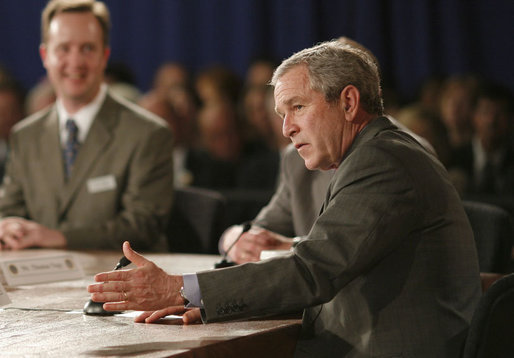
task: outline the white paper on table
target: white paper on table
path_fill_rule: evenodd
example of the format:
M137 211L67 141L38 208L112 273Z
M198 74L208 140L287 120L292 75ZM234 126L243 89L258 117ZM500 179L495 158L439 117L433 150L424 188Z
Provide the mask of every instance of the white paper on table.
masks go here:
M138 316L144 312L145 311L129 311L114 315L118 317L123 317L134 318ZM182 316L176 315L169 315L162 318L160 319L169 320L178 320L176 319L182 320Z

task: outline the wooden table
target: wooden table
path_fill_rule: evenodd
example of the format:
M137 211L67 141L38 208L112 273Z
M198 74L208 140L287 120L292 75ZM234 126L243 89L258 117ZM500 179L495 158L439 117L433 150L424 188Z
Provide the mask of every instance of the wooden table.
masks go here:
M6 288L12 303L0 308L0 356L25 356L72 357L83 356L108 357L119 356L155 357L285 357L292 356L300 327L300 320L294 317L205 324L182 325L180 321L164 321L158 324L133 323L133 318L114 316L89 316L82 314L82 308L90 297L86 290L87 285L93 282L92 276L97 272L111 270L121 255L117 253L93 252L76 254L86 274L85 279ZM147 257L170 273L185 273L211 268L220 257L205 255L148 254ZM0 251L0 256L8 254Z

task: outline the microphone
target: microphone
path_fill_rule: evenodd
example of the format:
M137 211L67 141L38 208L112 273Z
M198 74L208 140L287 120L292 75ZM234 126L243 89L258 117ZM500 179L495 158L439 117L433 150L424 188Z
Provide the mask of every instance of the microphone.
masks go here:
M95 315L104 316L117 314L122 312L116 311L104 311L102 302L97 302L90 300L85 304L83 310L84 314L89 315ZM124 256L118 261L118 262L113 270L118 270L128 265L132 262Z
M123 256L116 265L114 269L114 270L118 270L129 265L132 262L124 256Z
M229 262L227 259L228 254L237 242L239 241L243 234L250 230L252 223L251 221L247 221L242 224L243 228L243 229L239 235L229 247L224 254L222 260L214 265L215 269L234 266L236 264L233 262Z

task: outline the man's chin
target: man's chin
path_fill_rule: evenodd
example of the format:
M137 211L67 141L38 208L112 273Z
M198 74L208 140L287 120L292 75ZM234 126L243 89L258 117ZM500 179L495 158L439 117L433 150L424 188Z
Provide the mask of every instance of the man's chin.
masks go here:
M315 170L319 169L319 166L314 163L313 163L309 161L304 158L304 163L307 169L310 170Z

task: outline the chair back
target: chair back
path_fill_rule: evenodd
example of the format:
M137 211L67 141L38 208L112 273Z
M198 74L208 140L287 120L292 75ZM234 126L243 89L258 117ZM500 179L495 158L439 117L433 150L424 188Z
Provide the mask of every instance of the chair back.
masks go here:
M514 273L501 278L491 285L481 298L472 319L463 352L462 358L507 358L514 357Z
M511 253L514 233L513 224L509 213L502 208L489 204L471 201L463 201L464 208L466 212L473 231L478 255L480 272L487 272L506 273L510 272Z
M168 241L171 252L218 254L217 245L220 236L224 228L222 227L224 219L225 209L225 199L221 194L215 191L201 188L191 187L175 188L174 195L174 199L167 231Z

